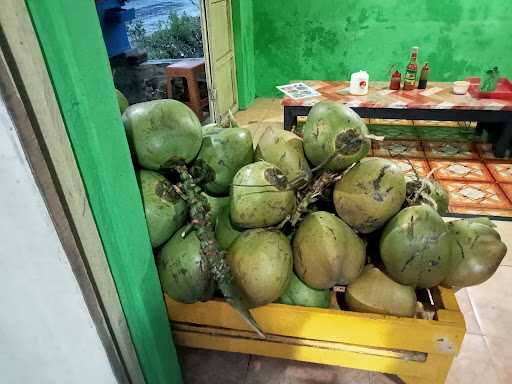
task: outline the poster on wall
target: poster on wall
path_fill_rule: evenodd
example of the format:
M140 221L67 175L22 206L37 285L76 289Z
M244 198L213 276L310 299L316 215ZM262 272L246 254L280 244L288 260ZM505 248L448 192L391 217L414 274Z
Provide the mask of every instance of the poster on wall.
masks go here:
M313 88L301 82L302 83L293 83L285 85L277 86L277 88L287 96L291 98L296 100L301 99L312 97L320 96L320 93Z

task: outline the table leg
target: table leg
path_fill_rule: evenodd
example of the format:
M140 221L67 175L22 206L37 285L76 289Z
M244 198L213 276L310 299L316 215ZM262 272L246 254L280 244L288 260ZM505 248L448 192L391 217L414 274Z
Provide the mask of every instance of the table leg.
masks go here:
M495 156L500 158L505 156L506 152L510 148L512 141L512 122L508 122L501 125L501 131L497 140L494 146L494 152Z
M285 106L284 109L284 129L287 130L291 130L293 126L297 125L297 115L293 108Z
M478 121L475 130L475 132L476 134L481 136L486 128L486 123L479 122Z

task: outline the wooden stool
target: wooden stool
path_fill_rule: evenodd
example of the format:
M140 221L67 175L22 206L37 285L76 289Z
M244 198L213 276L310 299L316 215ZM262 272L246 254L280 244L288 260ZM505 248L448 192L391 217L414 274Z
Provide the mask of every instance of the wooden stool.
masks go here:
M205 74L205 63L204 59L186 59L167 66L166 71L168 98L173 98L172 85L172 80L177 77L184 78L186 83L185 90L186 94L188 94L188 100L184 102L191 108L201 121L203 120L203 115L202 111L203 107L208 106L208 96L201 98L198 80L198 77Z

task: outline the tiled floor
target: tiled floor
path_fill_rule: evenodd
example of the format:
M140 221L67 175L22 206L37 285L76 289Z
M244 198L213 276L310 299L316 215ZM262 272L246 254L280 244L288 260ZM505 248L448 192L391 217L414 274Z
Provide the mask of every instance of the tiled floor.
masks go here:
M483 284L458 291L456 296L466 321L467 332L460 352L451 369L447 380L447 384L512 384L512 222L494 221L509 251L495 275ZM391 384L400 382L396 378L364 371L231 353L179 348L179 352L185 383L260 384L316 383L343 384ZM475 197L479 191L487 196L474 207L465 207L467 211L478 211L484 203L489 205L488 211L503 214L503 203L508 207L512 198L512 161L495 162L485 145L474 145L456 152L466 155L456 161L447 161L443 157L430 156L439 146L432 145L424 146L419 144L396 142L394 150L399 151L402 144L416 156L394 157L405 172L411 172L411 165L421 174L425 174L436 167L435 176L453 186L452 194L465 203L467 195ZM236 117L240 124L251 129L256 139L268 125L282 126L282 110L277 99L256 100L254 108L238 113ZM429 136L440 128L428 126ZM449 169L449 164L457 164L456 169ZM384 145L377 145L377 150L381 150ZM461 180L461 174L468 176ZM468 191L463 188L474 188Z

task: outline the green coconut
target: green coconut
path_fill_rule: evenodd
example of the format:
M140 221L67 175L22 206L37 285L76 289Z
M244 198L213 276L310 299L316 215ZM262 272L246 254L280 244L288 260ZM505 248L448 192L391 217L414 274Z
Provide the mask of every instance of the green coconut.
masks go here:
M127 99L122 92L117 89L115 89L116 94L119 108L121 114L128 108L129 104L128 100Z
M367 138L368 130L362 119L351 109L343 104L331 101L323 101L314 105L309 114L303 130L304 149L306 155L310 162L317 166L330 159L323 169L330 170L342 170L366 156L368 154L371 144L370 140Z
M432 206L440 215L444 215L448 211L449 199L449 195L446 189L434 179L422 177L415 177L406 181L406 201L409 206L420 204L426 204Z
M217 217L215 228L215 236L217 241L222 249L227 250L232 244L240 235L244 231L241 229L236 227L232 222L230 216L230 211L229 207L224 207L219 213Z
M246 128L211 128L205 133L200 151L194 164L201 168L208 170L210 174L210 181L205 184L205 188L208 193L218 195L227 194L234 176L239 169L253 161L253 146L251 134Z
M138 179L141 192L148 229L152 246L158 247L170 238L175 232L179 228L184 224L188 214L188 208L186 202L176 193L168 180L157 172L145 170L140 170L138 173Z
M202 138L202 132L200 123L197 117L188 106L178 101L169 99L163 99L134 104L127 108L123 115L123 120L128 140L138 162L142 167L153 170L166 169L173 165L191 162L197 155L201 146Z
M381 257L389 276L399 283L419 288L429 288L437 285L445 279L449 271L451 260L453 238L449 232L445 223L439 214L432 207L425 205L420 205L405 208L396 215L387 223L381 236L379 245Z
M360 277L351 284L347 286L345 294L345 299L348 306L352 311L376 313L380 314L409 317L413 317L416 312L417 297L414 288L397 283L391 279L378 269L372 266L368 266L364 270Z
M245 166L238 171L234 178L231 193L231 218L234 224L243 228L253 228L270 226L277 224L291 214L295 207L295 192L289 187L287 179L279 168L270 163L263 161L259 161Z
M311 288L320 289L327 289L337 284L348 284L354 281L361 273L366 260L365 245L349 226L336 216L328 212L318 211L308 215L300 225L293 239L294 266L298 277Z
M260 139L256 148L255 155L256 160L263 160L273 164L279 168L285 175L289 181L297 180L302 178L304 184L309 180L311 171L308 163L305 157L303 147L303 142L301 138L293 133L282 129L277 129L269 126L264 132Z
M228 207L229 210L230 202L230 198L229 196L221 197L212 196L205 193L205 195L208 201L210 208L211 215L211 219L215 222L217 218L221 211Z
M157 265L161 283L164 292L177 301L184 303L193 303L199 301L205 301L212 297L214 289L214 281L210 272L209 266L202 262L200 242L194 230L183 237L185 228L181 228L174 235L162 248L159 253L157 259Z
M252 307L261 306L275 301L284 293L288 286L292 275L292 249L286 236L276 229L252 229L244 232L238 237L229 250L227 258L234 280L244 293Z
M278 302L284 304L311 307L328 308L330 304L330 289L317 289L311 288L305 284L292 272L290 283L284 294L279 298Z
M451 222L447 224L448 228L454 239L454 245L452 253L452 262L449 273L442 283L443 286L450 287L463 287L480 284L490 278L496 271L507 252L507 247L501 240L499 233L494 229L495 225L487 218L480 218L476 219L464 219Z
M348 171L335 185L333 199L336 210L340 218L360 233L370 233L381 227L394 215L399 211L404 202L406 194L406 185L405 178L396 164L392 161L380 158L369 158L363 160Z

